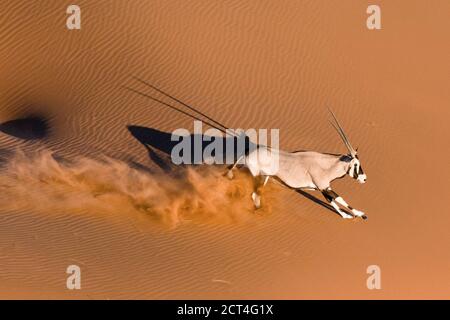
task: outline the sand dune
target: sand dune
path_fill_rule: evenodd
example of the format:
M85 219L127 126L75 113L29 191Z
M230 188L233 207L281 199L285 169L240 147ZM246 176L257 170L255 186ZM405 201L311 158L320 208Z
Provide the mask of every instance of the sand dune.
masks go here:
M427 298L449 298L450 267L447 200L449 176L447 139L450 93L447 89L450 68L448 34L449 1L381 1L384 29L370 32L365 26L367 4L360 2L300 1L255 3L242 1L213 2L207 1L76 1L82 10L82 29L70 31L65 28L66 3L56 0L42 2L2 1L0 60L0 298ZM224 167L164 168L166 155L155 147L149 149L128 129L133 126L170 133L177 128L192 129L192 120L122 88L127 85L144 92L152 91L132 79L133 75L143 78L196 107L231 128L280 128L280 144L284 150L309 149L327 152L345 152L345 148L328 122L327 106L332 106L358 150L369 181L362 186L347 178L335 182L334 187L351 205L368 213L369 221L344 221L330 211L295 192L270 183L264 194L265 210L254 213L249 195L252 186L249 174L243 169L232 182L223 177ZM74 263L82 269L82 290L67 291L65 268ZM375 264L382 268L382 290L366 289L366 267Z

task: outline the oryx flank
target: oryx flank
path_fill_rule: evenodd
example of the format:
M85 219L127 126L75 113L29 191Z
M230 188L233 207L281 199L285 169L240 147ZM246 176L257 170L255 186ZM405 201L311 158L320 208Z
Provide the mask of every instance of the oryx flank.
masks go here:
M233 169L238 165L242 165L248 168L254 178L254 190L251 195L256 209L261 206L260 188L266 185L271 177L292 189L301 190L316 190L320 191L336 212L346 219L357 217L366 218L364 213L349 206L346 201L331 189L331 182L348 174L360 183L365 183L366 178L357 155L357 149L353 148L336 117L330 109L333 119L331 123L342 139L348 150L348 154L339 154L321 153L313 151L305 151L287 152L262 145L258 145L247 152L237 160L227 173L228 178L233 179ZM206 118L205 123L226 134L232 132L225 126L178 99L170 95L141 79L133 77L138 81L180 104L199 115L195 116L183 110L151 96L128 87L125 88L200 121L200 116ZM353 215L347 213L338 206L343 207L351 211ZM239 137L232 133L233 137Z

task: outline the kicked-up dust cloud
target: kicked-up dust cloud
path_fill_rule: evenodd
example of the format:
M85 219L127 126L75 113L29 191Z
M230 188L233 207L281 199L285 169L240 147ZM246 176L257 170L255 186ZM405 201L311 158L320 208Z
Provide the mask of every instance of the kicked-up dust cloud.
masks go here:
M11 210L26 210L31 208L50 213L55 212L77 212L86 211L92 213L138 213L172 227L184 221L206 222L210 221L223 223L241 221L270 212L270 201L263 193L264 208L255 211L250 196L253 186L252 178L246 171L236 173L235 179L230 180L223 176L225 168L209 166L181 167L172 174L152 173L130 167L127 163L106 157L101 160L86 158L79 158L73 161L60 160L49 151L42 151L31 156L17 151L0 169L0 211Z

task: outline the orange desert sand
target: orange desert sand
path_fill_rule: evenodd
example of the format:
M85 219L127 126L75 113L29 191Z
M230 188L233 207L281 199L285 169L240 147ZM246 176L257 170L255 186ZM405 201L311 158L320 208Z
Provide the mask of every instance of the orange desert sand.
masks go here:
M450 2L445 0L425 1L377 1L382 11L382 29L370 31L366 26L368 1L221 1L76 1L81 9L81 30L66 29L67 1L19 1L1 1L0 32L0 298L276 298L388 298L450 298L449 178L450 54ZM368 179L364 186L347 177L334 182L334 189L353 206L367 213L369 220L345 220L308 198L270 181L263 195L263 209L254 212L250 197L252 180L245 168L236 172L236 180L224 178L225 167L200 166L180 168L172 165L163 152L140 143L127 126L170 133L177 128L192 129L192 120L122 88L128 86L162 97L131 78L142 77L232 128L280 128L280 148L290 151L304 149L345 154L346 148L328 121L327 105L332 107L354 145L359 147L359 155ZM78 265L81 269L81 290L66 289L67 266ZM368 266L377 264L381 269L381 290L367 290ZM309 192L321 200L320 193Z

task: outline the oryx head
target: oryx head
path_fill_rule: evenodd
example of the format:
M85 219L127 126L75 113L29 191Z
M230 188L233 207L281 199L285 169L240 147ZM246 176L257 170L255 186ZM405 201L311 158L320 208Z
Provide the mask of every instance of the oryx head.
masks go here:
M334 121L335 122L329 121L337 131L342 139L348 150L349 154L342 156L341 160L348 163L347 174L351 177L355 179L360 183L365 183L367 178L367 177L363 170L359 159L357 153L357 149L354 149L350 143L340 124L331 109L329 110L333 117Z

